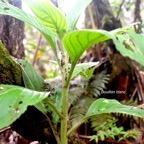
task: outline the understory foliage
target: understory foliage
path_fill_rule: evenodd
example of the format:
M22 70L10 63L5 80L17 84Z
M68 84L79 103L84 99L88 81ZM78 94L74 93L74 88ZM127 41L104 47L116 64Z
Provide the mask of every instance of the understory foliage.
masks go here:
M95 116L91 118L90 117L91 126L93 130L95 133L94 135L89 137L91 140L95 140L96 143L97 141L98 143L99 139L103 141L104 140L108 138L109 139L117 140L119 141L131 139L136 140L139 135L140 135L140 131L135 129L130 130L126 131L125 131L123 127L118 127L116 124L116 122L119 120L117 119L113 116L109 114L103 114L101 115Z
M31 64L23 60L14 61L21 67L24 86L4 85L0 85L0 109L5 109L0 114L0 129L10 125L23 115L29 106L33 106L43 114L50 126L50 128L58 144L66 144L74 138L84 125L86 130L86 123L91 124L92 128L88 134L87 139L95 140L97 143L99 139L103 140L107 138L113 139L124 140L128 138L137 138L137 130L125 131L123 127L117 127L117 118L113 117L111 113L117 114L130 115L136 117L144 117L144 110L136 106L131 106L122 104L116 100L112 99L106 99L100 96L102 91L106 90L106 86L110 79L110 75L104 71L96 73L96 69L100 66L100 62L79 63L80 58L86 50L95 44L109 40L112 40L118 52L122 55L131 59L144 66L144 52L143 47L144 43L143 39L144 35L135 32L134 25L136 28L139 24L135 23L109 32L104 30L75 30L75 26L80 14L89 4L92 0L75 0L71 1L65 0L66 1L60 0L58 4L58 8L53 5L50 0L37 0L33 1L27 0L23 0L31 10L33 12L28 13L17 8L11 5L5 0L0 2L0 14L10 15L31 25L40 31L51 47L55 56L55 62L59 67L61 75L60 84L58 85L53 85L50 83L46 83L42 77L37 73ZM47 138L50 134L44 129L44 131ZM62 6L68 5L67 10ZM61 57L59 57L59 49L61 52ZM0 49L5 49L1 45Z

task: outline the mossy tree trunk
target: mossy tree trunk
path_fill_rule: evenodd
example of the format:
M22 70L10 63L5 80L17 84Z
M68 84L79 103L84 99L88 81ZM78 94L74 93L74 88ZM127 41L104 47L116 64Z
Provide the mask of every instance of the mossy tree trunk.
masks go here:
M22 83L22 74L21 69L19 65L10 55L8 51L0 41L0 83L2 84L6 84L21 85Z

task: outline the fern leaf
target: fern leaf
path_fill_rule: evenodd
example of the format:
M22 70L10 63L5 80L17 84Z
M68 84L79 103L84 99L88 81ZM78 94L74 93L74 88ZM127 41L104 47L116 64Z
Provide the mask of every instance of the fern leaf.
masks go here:
M106 90L106 84L108 83L109 79L109 75L105 73L107 72L103 71L102 72L96 75L95 75L91 78L91 82L87 85L87 91L92 95L96 97L99 97L97 96L101 95L101 90L102 92L105 88Z

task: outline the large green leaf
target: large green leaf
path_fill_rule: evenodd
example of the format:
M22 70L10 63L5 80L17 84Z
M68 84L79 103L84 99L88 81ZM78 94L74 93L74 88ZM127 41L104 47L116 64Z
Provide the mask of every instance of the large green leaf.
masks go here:
M90 3L92 0L59 0L59 5L60 9L62 9L66 16L66 18L68 25L68 30L71 31L73 30L80 15Z
M50 45L51 45L53 49L56 47L56 42L54 33L49 29L45 26L40 23L35 16L25 12L7 3L0 2L0 14L9 15L14 17L27 23L33 26L39 30L44 36L48 41Z
M36 16L41 24L44 25L50 29L54 32L59 34L59 35L63 36L63 35L67 30L67 25L65 17L63 15L58 8L55 7L50 0L22 0L27 3L27 4Z
M44 81L42 77L36 72L32 65L24 60L18 60L20 64L22 67L21 66L22 70L22 74L24 83L26 88L28 88L32 90L43 91Z
M116 100L110 100L102 98L100 99L99 99L93 102L88 111L86 115L86 117L91 117L91 116L100 114L105 113L121 113L135 116L140 117L144 117L144 110L136 107L131 106L123 105Z
M102 30L79 30L71 32L70 33L66 35L63 39L63 42L64 46L68 53L71 59L72 64L73 63L76 63L85 50L89 48L91 46L97 43L105 41L111 38L112 36L112 34L106 31Z
M136 61L142 65L144 66L144 47L143 49L144 43L144 34L138 34L133 30L129 30L125 31L123 34L117 35L116 34L114 38L113 36L113 41L115 44L118 51L124 56L126 56Z
M10 85L0 85L0 119L0 128L3 128L9 125L15 121L16 119L20 117L20 115L24 113L29 105L34 105L36 104L45 98L49 95L49 92L39 92L28 89L22 87Z
M86 114L80 122L79 122L68 131L68 135L69 135L75 130L83 123L87 121L87 120L93 116L106 113L118 113L130 115L139 117L143 118L144 116L144 109L141 109L137 107L125 105L123 105L116 100L112 100L103 98L101 98L97 100L92 103L88 110Z
M125 48L126 49L122 40L121 41L121 36L124 41L125 37L126 36L122 36L122 32L123 33L130 30L129 29L133 26L137 24L138 23L134 23L134 24L129 25L125 27L114 30L110 32L103 30L79 30L68 33L63 39L63 44L69 55L71 60L72 64L76 64L76 63L85 50L86 50L92 46L92 45L112 39L116 45L117 49L122 52L124 50L121 50L121 46ZM138 41L138 38L137 39ZM124 55L124 52L123 53Z

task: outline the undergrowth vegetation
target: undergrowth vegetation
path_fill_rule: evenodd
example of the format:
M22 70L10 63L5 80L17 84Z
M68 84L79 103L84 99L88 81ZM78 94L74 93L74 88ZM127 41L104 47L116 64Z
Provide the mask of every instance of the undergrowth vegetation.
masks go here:
M140 25L137 23L108 32L104 30L75 30L75 26L80 14L89 4L92 0L83 0L82 2L79 0L67 1L59 0L59 8L57 8L48 0L37 0L33 1L27 0L23 0L27 5L31 9L32 13L25 12L11 5L5 1L0 2L0 14L10 15L27 23L38 29L45 38L51 47L55 56L55 62L58 66L61 73L60 85L47 84L40 75L36 72L31 64L23 60L17 60L17 62L20 66L22 71L24 86L4 85L3 83L0 87L0 109L5 109L0 115L0 128L3 128L11 124L15 121L26 111L28 106L32 105L38 109L46 118L58 144L64 144L71 143L71 139L76 136L78 130L81 130L81 126L87 123L91 125L92 129L87 135L87 139L98 141L99 139L103 140L107 138L116 139L120 141L130 138L136 139L138 134L137 130L125 131L123 127L116 127L117 118L112 117L111 113L120 113L126 115L131 115L137 117L144 117L144 110L134 106L124 105L113 99L106 99L101 96L101 92L106 89L106 84L109 82L110 76L104 71L97 73L95 77L93 74L100 63L98 62L78 63L81 56L87 49L95 44L109 40L113 40L117 50L124 56L132 59L143 66L144 66L144 52L143 47L144 43L143 39L144 35L136 33L134 27ZM68 4L68 9L63 9L63 5L65 5ZM58 54L58 48L61 52L61 58ZM79 75L82 77L79 82ZM1 45L1 49L5 49ZM85 125L85 129L87 129Z

